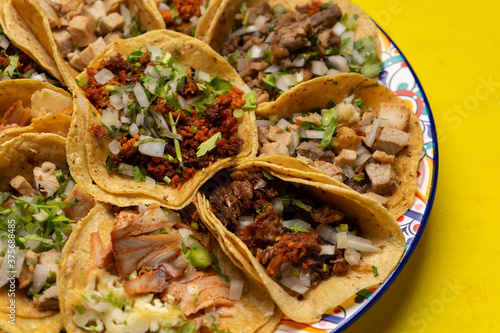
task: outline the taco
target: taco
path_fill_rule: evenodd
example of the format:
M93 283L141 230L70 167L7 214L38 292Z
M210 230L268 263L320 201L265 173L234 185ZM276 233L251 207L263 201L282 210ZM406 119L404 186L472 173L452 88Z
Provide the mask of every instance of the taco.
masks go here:
M117 37L126 38L137 36L146 31L165 28L165 24L158 11L154 9L149 0L84 1L80 0L67 0L58 2L43 0L11 0L5 5L14 7L40 42L50 54L55 61L64 79L65 83L72 91L75 85L74 79L90 62L101 51ZM27 35L30 32L24 31Z
M352 191L331 185L306 180L296 177L296 173L257 158L248 160L228 172L227 182L221 182L222 177L211 183L207 183L207 200L201 192L195 201L199 207L200 217L217 237L225 252L231 254L234 263L250 276L255 277L259 283L263 284L284 314L293 320L304 323L316 323L326 311L343 302L361 289L383 282L391 273L401 258L405 244L404 237L396 221L381 205Z
M159 11L165 22L167 28L199 39L203 39L210 26L215 15L221 4L222 0L164 0L160 1L156 1Z
M87 111L77 112L79 116L86 114L85 126L71 128L70 135L84 138L89 173L96 185L110 193L133 195L159 200L162 206L180 209L188 203L202 183L233 160L255 155L257 144L253 109L255 96L245 95L241 89L248 91L237 75L226 62L206 45L195 39L172 31L164 30L148 33L133 39L116 41L76 79L89 100L86 104ZM123 202L116 202L110 195L109 202L122 206ZM124 205L136 205L141 201L131 201Z
M28 133L32 132L37 133L51 133L66 136L68 132L71 119L73 99L69 93L48 83L29 79L19 79L0 82L0 144L9 140L23 133Z
M417 170L423 149L423 138L418 118L413 113L409 105L387 88L358 74L339 74L331 77L314 79L282 95L276 102L259 107L256 113L262 118L257 121L260 156L280 156L280 163L287 164L290 159L295 158L308 165L329 175L334 184L346 186L381 203L397 218L404 214L413 204L417 178Z
M373 21L357 6L347 0L332 1L300 0L289 1L243 0L225 0L204 39L206 43L226 58L250 87L257 92L259 104L275 100L279 95L300 83L315 77L335 74L342 72L359 72L369 77L377 77L381 71L380 48L377 29Z
M2 80L23 78L27 78L51 83L59 86L63 80L55 62L41 44L32 34L28 33L29 29L15 9L10 6L5 6L6 0L0 3L0 46L2 50L0 54L1 63L0 67Z
M59 332L62 328L62 320L59 314L58 285L56 281L61 253L75 222L83 218L91 209L96 202L76 185L67 168L65 149L66 139L54 134L44 134L26 133L0 145L0 225L1 258L0 271L0 330L7 332ZM15 307L14 317L8 316L13 313L7 308L13 303Z
M278 325L281 314L267 294L230 262L198 217L196 210L192 205L179 212L162 209L156 204L122 208L107 205L97 206L74 231L64 251L61 266L64 273L57 278L61 287L59 291L65 328L68 333L89 331L124 332L197 332L201 331L224 332L254 332L266 326L266 332L271 332Z

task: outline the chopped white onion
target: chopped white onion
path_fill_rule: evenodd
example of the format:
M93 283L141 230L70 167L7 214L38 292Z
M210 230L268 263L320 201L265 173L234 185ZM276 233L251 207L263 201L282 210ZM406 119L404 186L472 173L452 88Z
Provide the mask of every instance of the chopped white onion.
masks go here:
M170 7L165 3L167 2L160 2L158 6L158 10L161 11L171 10L170 9ZM200 6L200 8L202 7L204 6Z
M303 81L304 79L304 70L302 69L297 72L296 71L295 77L296 83L299 83Z
M308 223L302 220L298 219L291 219L293 220L289 220L283 221L283 225L289 229L294 226L295 226L308 229L312 229L311 225Z
M371 155L370 153L364 153L362 154L357 156L357 157L354 163L355 166L359 166L361 165L370 159Z
M198 17L194 16L192 16L189 20L193 25L194 26L196 27L198 23L199 19Z
M339 21L333 26L332 31L335 36L339 37L346 31L346 27Z
M330 243L335 244L337 243L337 230L332 227L328 225L324 224L320 224L317 228L316 230L323 239L330 242Z
M200 70L199 72L198 70L198 78L203 81L208 82L209 82L211 78L209 74Z
M253 45L250 50L250 58L253 59L261 58L263 54L263 49L261 45Z
M134 176L134 168L132 165L128 164L122 163L119 168L117 172L128 176Z
M292 155L295 153L296 149L300 142L299 134L294 130L291 130L290 132L291 136L291 140L290 144L289 149L290 154Z
M124 103L123 98L117 95L111 95L110 98L110 104L115 108L119 110L124 108Z
M7 261L5 257L0 268L0 287L3 287L8 281L9 276L10 278L10 273L8 259Z
M256 120L257 128L264 127L268 127L273 126L277 123L275 121L265 120Z
M347 59L340 55L332 55L334 56L329 56L327 59L330 66L331 67L345 73L350 72L350 68Z
M232 82L232 83L234 87L235 86L239 89L246 94L250 93L251 91L251 90L248 86L237 81Z
M328 68L324 62L320 61L311 61L311 70L312 74L316 75L321 76L325 75L328 70Z
M177 95L177 98L180 106L184 108L188 108L188 109L190 108L190 104L186 102L186 101L181 95Z
M239 224L238 229L242 229L247 226L251 224L253 221L253 217L251 216L240 216L238 219Z
M199 285L194 283L188 283L186 286L186 290L189 295L194 295L199 294L200 290L199 289Z
M296 85L296 76L293 74L284 74L286 75L282 75L283 80L286 85L290 87Z
M138 134L139 130L138 126L134 123L132 123L129 128L130 135L134 137L134 136Z
M325 133L325 131L307 130L306 131L306 137L310 139L322 139Z
M243 290L244 285L244 281L242 280L231 277L230 281L229 292L229 299L232 300L239 300L241 297Z
M306 287L310 287L311 283L310 271L301 269L300 272L299 279L299 283L304 286Z
M163 142L148 142L139 145L139 152L144 155L156 157L163 157L165 147L165 143ZM152 138L150 137L145 135L141 135L141 136L140 140Z
M281 118L276 125L276 126L285 131L286 131L287 127L291 125L290 122L288 122L285 118Z
M274 74L279 72L281 71L281 67L279 65L275 64L273 65L272 65L268 67L263 71L266 73L270 73Z
M347 248L344 252L344 257L348 264L352 266L355 266L360 264L360 260L361 256L358 252L351 248Z
M355 63L355 64L360 66L363 65L363 64L365 60L361 54L356 50L353 50L351 54L353 59Z
M371 147L375 141L377 135L379 124L379 119L377 118L375 118L372 123L371 126L370 130L367 135L365 139L365 144L369 147Z
M309 288L301 284L299 279L297 276L291 275L287 275L289 276L283 277L280 281L280 283L292 290L299 293L300 294L305 294L309 289Z
M95 79L99 84L104 85L108 83L114 76L114 74L109 70L105 68L102 68L94 77Z
M130 117L122 116L120 119L120 121L124 124L130 124L131 122L131 121Z
M47 81L46 77L47 76L43 73L39 74L33 74L30 78L30 79L35 80L41 81L43 82Z
M132 18L130 10L122 3L121 5L120 3L120 13L123 17L125 21L125 25L123 29L123 32L125 36L128 36L130 34L130 30L131 18Z
M147 210L147 206L145 204L139 203L138 208L138 212L141 214L145 212Z
M102 118L101 116L101 121L107 128L111 129L116 126L116 130L119 130L122 126L122 124L111 110L108 109L103 112Z
M130 113L128 111L128 107L129 95L125 92L123 92L122 95L122 99L124 111L125 115L126 114Z
M206 7L203 5L201 5L200 8L200 14L203 15L204 15L204 14L206 11Z
M272 206L274 211L280 214L283 212L284 207L283 203L280 198L281 197L274 197L271 201Z
M335 254L335 249L336 249L335 245L322 245L321 248L321 253L320 251L319 255L331 255Z
M351 95L342 100L339 104L343 103L347 104L351 104L353 101L355 96L354 95L354 94Z
M76 97L78 108L81 110L85 110L86 108L86 104L85 100L86 100L82 93L77 93L77 99Z
M284 91L288 91L289 90L289 86L285 83L285 78L284 80L283 75L275 75L275 86L280 90Z
M21 271L25 258L26 251L24 250L20 250L20 249L16 247L15 265L14 269L16 278L19 278Z
M347 240L347 233L345 232L338 232L336 236L337 236L337 248L342 249L344 249L348 247Z
M381 252L382 250L378 247L371 245L371 241L360 237L348 234L347 233L346 238L347 238L346 243L347 246L359 251L370 252Z
M161 77L160 76L158 72L154 66L147 66L145 70L144 71L145 74L150 74L151 78L149 79L153 78L157 79ZM154 81L154 82L156 86L157 81ZM147 89L150 90L152 89Z
M149 101L143 87L140 82L137 82L133 89L135 95L139 104L142 108L147 108L149 105Z
M150 186L151 187L155 187L156 185L156 181L151 177L147 176L146 175L145 180L146 185Z
M36 294L40 291L45 283L50 271L50 267L46 265L41 264L37 264L34 271L33 276L33 280L32 284L30 288L30 291Z
M343 165L339 165L342 169L346 177L351 178L355 176L355 173L352 167L348 165L342 164Z
M180 213L175 212L171 210L170 209L167 215L167 218L171 224L172 222L173 226L174 224L179 223L181 222L181 218L179 214Z
M108 147L110 151L113 155L115 155L119 154L121 145L116 139L113 139L108 145Z
M306 61L305 57L304 57L300 55L293 60L292 65L295 67L303 67L305 65Z
M67 196L69 196L73 189L75 185L75 182L73 180L69 179L67 182L66 187L64 193Z
M347 31L342 34L341 39L343 41L347 39L349 39L349 40L346 45L343 46L348 50L352 51L353 50L354 38L354 31L350 30L351 31Z
M138 113L136 116L136 120L135 122L137 126L142 126L144 123L145 115L142 113Z
M332 68L330 69L329 69L325 75L329 76L334 75L341 73L343 72L340 71Z
M6 37L5 37L1 35L0 36L0 47L3 49L7 49L9 45L9 42Z

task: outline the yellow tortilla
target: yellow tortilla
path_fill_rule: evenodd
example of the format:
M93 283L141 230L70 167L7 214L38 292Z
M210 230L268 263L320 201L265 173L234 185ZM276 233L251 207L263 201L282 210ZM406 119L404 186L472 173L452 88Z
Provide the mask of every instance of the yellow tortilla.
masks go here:
M297 184L300 189L318 201L329 203L355 221L363 238L371 240L372 244L383 249L383 252L363 253L361 266L351 268L345 276L333 276L310 289L301 301L290 295L280 285L267 275L266 270L254 257L243 242L226 228L216 217L211 210L208 200L200 193L196 199L196 203L199 208L200 217L218 239L226 253L230 253L230 257L237 266L265 286L271 296L286 316L295 321L311 324L317 322L326 311L341 303L360 290L386 280L401 259L405 245L405 240L401 230L393 217L379 204L357 193L337 186L315 182L297 177L297 173L255 158L247 160L238 166L238 170L254 167L260 167L281 180ZM371 266L377 266L379 275L375 277Z
M59 296L64 325L68 333L77 332L88 332L77 327L72 319L75 312L75 307L82 302L81 294L87 286L87 279L96 274L99 269L91 269L90 260L90 238L92 233L98 232L103 244L103 248L107 248L111 241L111 231L114 225L114 214L110 205L98 205L79 224L72 233L63 252L63 257L60 268L61 273L57 279ZM253 332L262 328L261 332L273 332L281 318L281 314L267 294L233 265L218 248L215 242L214 252L218 257L220 266L223 272L231 276L238 276L246 281L249 291L244 293L239 301L235 301L236 317L220 318L219 329L229 329L233 332Z
M79 71L74 68L63 58L56 45L47 17L36 0L9 0L12 2L9 5L16 9L30 31L22 30L24 35L28 35L32 38L38 39L43 46L48 52L57 65L63 79L62 81L73 91L77 86L74 80ZM148 31L165 28L165 24L158 11L151 7L148 0L126 0L131 12L136 11L136 19L142 31Z
M388 199L387 208L395 218L399 218L412 206L415 196L418 164L422 155L423 145L423 138L418 118L413 113L409 105L402 99L398 97L389 89L381 85L360 90L363 87L378 83L359 74L349 73L351 74L338 74L330 77L318 78L305 82L291 89L282 95L274 102L259 105L256 111L257 116L269 117L271 114L286 118L290 117L293 113L306 112L314 108L324 108L330 100L337 104L350 95L354 89L358 90L354 98L361 98L366 105L377 115L380 110L380 103L388 103L398 109L401 113L410 115L408 128L407 132L411 135L407 144L396 156L396 160L393 164L393 168L397 175L398 179L397 189L391 196L383 196ZM279 156L280 162L286 166L291 164L292 157ZM342 183L330 178L329 183L348 188ZM315 177L308 172L302 172L299 176ZM318 169L311 167L311 169L320 172Z
M101 124L99 113L87 102L87 113L88 117L87 126L72 129L74 135L85 139L88 173L95 184L108 193L132 195L137 198L156 199L163 206L174 209L179 209L187 205L193 198L197 189L207 180L219 170L223 168L236 158L220 159L204 170L197 170L194 176L183 184L180 190L168 185L157 184L156 187L151 187L142 182L136 182L130 177L118 174L109 174L105 166L106 159L109 154L108 144L110 140L105 138L98 139L88 130L93 125ZM118 53L126 55L141 47L145 47L149 44L158 46L165 52L173 53L177 50L181 55L181 64L188 67L192 67L218 77L243 83L240 78L228 63L205 44L196 39L172 31L162 30L147 33L139 37L123 40L118 40L113 43L97 58L93 60L89 66L95 68L99 65L100 61ZM238 136L244 140L236 159L240 159L255 155L257 148L257 135L255 129L255 114L251 111L247 111L238 124ZM112 195L105 199L112 204L123 206L136 205L141 201L131 199L117 202ZM99 200L104 201L96 192L88 191ZM86 77L87 73L81 73L78 79ZM72 145L72 139L67 144Z
M43 94L47 90L58 93L62 97L71 98L71 95L65 90L56 87L48 83L29 79L19 79L0 82L0 117L2 117L5 113L16 101L21 100L24 107L31 107L33 115L41 111L49 111L45 116L37 118L33 118L30 126L10 128L0 132L0 144L20 135L24 133L52 133L63 136L67 135L72 116L55 113L50 113L50 111L58 111L57 107L53 110L49 109L58 102L46 94L37 100L37 105L32 105L32 96L36 93ZM49 110L41 110L42 107L47 107Z
M33 178L33 168L40 167L43 162L49 161L55 164L57 168L67 168L65 150L66 139L60 136L53 134L26 133L0 145L0 191L9 191L9 183L11 179L18 175L24 176L30 183L34 183ZM10 302L8 284L0 290L0 328L7 332L23 332L32 331L48 333L51 332L58 333L63 327L60 315L54 311L40 311L35 308L32 302L26 295L28 287L22 290L16 289L15 293L16 297L16 326L9 324L8 311L7 307Z

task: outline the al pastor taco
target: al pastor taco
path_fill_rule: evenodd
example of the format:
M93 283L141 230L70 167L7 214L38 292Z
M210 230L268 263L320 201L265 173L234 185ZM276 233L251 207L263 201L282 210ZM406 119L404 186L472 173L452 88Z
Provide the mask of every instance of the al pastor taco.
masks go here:
M257 122L259 142L259 155L280 160L280 164L287 164L294 158L315 169L320 170L331 177L330 182L339 185L344 185L381 203L397 218L404 214L412 205L416 189L417 171L423 148L423 139L419 121L405 101L399 98L390 90L358 74L339 74L331 77L314 79L285 93L275 102L264 105L256 110L257 115L261 117Z
M362 9L347 0L332 1L302 0L287 1L265 0L226 0L222 4L214 19L211 27L204 38L206 42L229 61L248 85L257 92L259 104L264 102L273 101L290 88L312 78L344 72L357 72L369 77L377 77L383 67L379 57L380 45L376 27L373 21L366 15Z
M133 195L157 199L165 207L180 208L188 204L204 181L233 160L254 155L257 147L254 108L255 96L243 93L248 89L225 61L206 45L196 39L171 31L165 30L149 33L133 39L116 41L76 79L88 98L85 125L71 128L70 135L85 138L88 169L91 177L99 187L110 193ZM126 205L139 204L134 200ZM110 201L118 206L122 203Z
M95 203L72 179L67 167L65 150L66 138L53 134L26 133L0 145L0 241L1 245L0 284L0 329L5 332L25 332L29 331L58 333L62 328L62 320L59 314L58 289L56 278L60 274L59 265L62 251L75 223L87 215ZM13 318L9 306L14 302L15 309Z
M200 193L196 200L200 213L200 217L218 238L225 252L230 253L236 265L263 284L284 314L293 320L304 323L316 323L327 310L341 303L362 289L384 281L399 262L404 250L404 237L396 221L381 205L352 191L335 186L314 182L297 177L293 170L287 170L258 158L247 160L230 172L226 182L207 183L208 199Z
M149 0L86 1L80 0L66 0L58 2L43 0L10 0L4 5L14 7L35 36L50 54L55 61L63 77L65 83L71 90L75 87L74 78L89 64L91 60L117 37L126 38L137 36L147 31L165 28L165 24L159 13L151 4ZM27 35L30 32L24 31Z
M28 133L32 132L37 133L54 133L62 136L66 136L68 132L71 119L73 99L69 93L46 82L28 79L18 79L0 82L0 144L9 140L23 133Z
M230 332L271 332L279 322L281 314L264 290L260 290L256 284L230 262L198 217L195 209L191 206L179 212L162 209L156 204L122 208L103 205L97 206L82 222L73 233L63 254L62 267L63 274L58 277L58 282L61 286L60 295L65 327L68 333L92 331L101 332Z

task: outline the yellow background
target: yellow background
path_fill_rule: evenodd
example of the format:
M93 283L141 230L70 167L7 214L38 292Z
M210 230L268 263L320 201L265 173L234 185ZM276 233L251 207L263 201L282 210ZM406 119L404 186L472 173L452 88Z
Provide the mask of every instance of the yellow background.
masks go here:
M500 1L367 0L353 0L374 19L399 47L419 77L430 104L438 132L439 158L439 171L437 191L431 215L422 237L413 255L400 275L381 298L345 332L399 332L500 332L500 218L497 210L500 206L499 144L500 124Z

